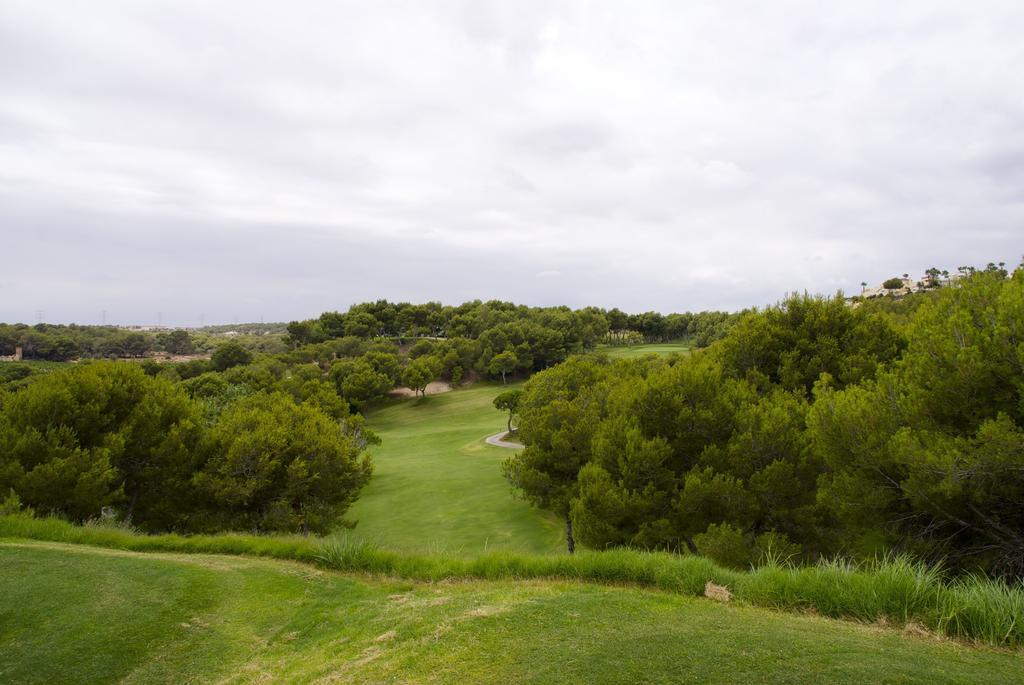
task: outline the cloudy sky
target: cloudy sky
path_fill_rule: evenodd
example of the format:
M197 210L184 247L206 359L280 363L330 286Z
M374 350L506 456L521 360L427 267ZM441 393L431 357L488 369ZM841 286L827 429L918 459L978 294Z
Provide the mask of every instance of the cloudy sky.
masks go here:
M675 311L742 307L774 302L787 291L850 292L894 274L1021 258L1024 234L1024 2L674 2L302 2L0 1L0 321L100 322L180 324L303 318L368 299L458 302L473 298Z

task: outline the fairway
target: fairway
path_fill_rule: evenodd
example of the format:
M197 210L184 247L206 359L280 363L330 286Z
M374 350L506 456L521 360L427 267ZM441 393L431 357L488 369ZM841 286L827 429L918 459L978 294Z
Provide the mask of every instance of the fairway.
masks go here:
M483 439L505 428L506 415L492 406L494 396L516 385L478 384L471 387L418 399L406 399L369 413L368 424L381 438L383 443L372 451L375 466L373 478L346 518L358 520L355 535L376 541L391 549L442 550L475 553L491 548L533 552L557 552L562 550L561 525L550 516L513 497L510 486L501 474L500 462L510 454L510 450L485 444Z
M644 356L648 354L663 355L674 353L686 354L690 352L690 347L689 343L660 343L658 344L649 344L626 346L617 346L605 345L599 346L598 351L606 354L613 359L626 358L635 358Z
M320 571L297 563L226 556L130 553L82 546L0 540L0 683L348 682L485 683L736 683L1020 683L1024 660L1020 653L970 648L956 643L903 635L900 631L808 616L791 615L650 591L562 582L507 582L413 583Z

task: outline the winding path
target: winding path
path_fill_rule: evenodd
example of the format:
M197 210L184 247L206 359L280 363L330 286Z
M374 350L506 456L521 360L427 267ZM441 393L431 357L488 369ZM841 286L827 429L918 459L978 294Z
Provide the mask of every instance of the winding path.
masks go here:
M502 438L507 435L507 431L503 431L485 438L485 443L492 445L505 448L518 449L524 448L524 445L520 443L504 440Z

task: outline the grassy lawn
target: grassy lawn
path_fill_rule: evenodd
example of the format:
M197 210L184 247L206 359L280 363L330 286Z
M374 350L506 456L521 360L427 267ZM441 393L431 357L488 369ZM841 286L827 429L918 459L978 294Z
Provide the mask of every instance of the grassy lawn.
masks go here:
M132 553L81 546L0 540L0 683L348 682L485 683L736 683L1021 683L1024 655L905 635L899 631L809 616L785 614L644 590L546 581L414 583L320 571L298 563L223 556Z
M561 524L514 497L500 470L500 462L511 453L508 449L485 445L484 438L505 429L505 415L492 406L493 397L515 385L478 384L464 389L420 399L403 400L369 413L368 424L382 439L382 446L373 449L375 472L370 483L347 517L360 521L354 533L393 549L441 550L476 553L490 548L534 552L561 551Z
M667 355L671 353L678 353L685 354L690 351L690 347L688 343L664 343L662 344L650 344L627 346L611 346L605 345L599 346L598 350L605 353L612 358L634 358L643 356L648 354Z

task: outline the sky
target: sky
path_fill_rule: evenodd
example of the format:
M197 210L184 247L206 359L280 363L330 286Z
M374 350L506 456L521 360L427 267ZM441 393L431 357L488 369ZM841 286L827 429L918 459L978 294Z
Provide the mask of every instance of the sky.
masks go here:
M503 299L534 305L617 306L627 311L733 310L776 302L788 292L851 293L895 275L1022 259L1024 239L1024 2L1014 1L684 2L466 1L403 2L0 0L0 321L194 325L238 321L289 321L379 298L410 302Z

